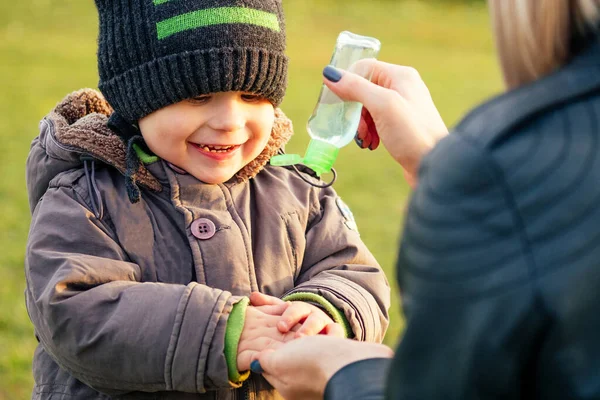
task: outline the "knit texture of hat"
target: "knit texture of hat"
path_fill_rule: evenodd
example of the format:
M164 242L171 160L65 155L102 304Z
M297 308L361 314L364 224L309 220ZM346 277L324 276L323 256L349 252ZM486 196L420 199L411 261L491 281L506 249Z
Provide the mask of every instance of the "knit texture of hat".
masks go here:
M100 79L99 88L114 110L128 122L133 123L156 110L185 99L217 92L240 91L263 96L276 106L281 103L286 89L288 60L285 54L285 24L281 0L95 0L99 15L98 64Z

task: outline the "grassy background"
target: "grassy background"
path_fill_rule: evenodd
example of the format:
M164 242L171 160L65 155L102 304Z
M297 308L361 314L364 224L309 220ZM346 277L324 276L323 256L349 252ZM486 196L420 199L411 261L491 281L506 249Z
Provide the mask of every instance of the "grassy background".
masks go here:
M67 93L82 87L95 87L97 83L95 52L97 22L92 1L46 0L0 2L0 131L4 161L0 165L0 233L0 277L0 400L29 399L33 382L30 370L35 341L23 300L24 281L23 266L24 251L30 217L25 189L24 165L30 142L36 135L38 121ZM320 89L320 71L328 63L337 34L343 30L378 37L383 45L380 59L395 63L412 65L421 72L446 122L451 125L473 105L501 89L501 79L495 59L487 12L483 5L472 2L466 5L449 2L390 1L382 3L372 0L327 1L319 0L285 0L288 29L288 50L291 61L289 91L282 107L296 124L296 134L287 150L291 152L303 152L307 141L304 125L311 113ZM398 168L384 152L360 151L351 144L343 150L336 165L340 175L336 188L353 210L363 237L387 272L391 282L395 280L393 271L403 212L409 193ZM386 342L393 346L403 326L395 287L391 322Z

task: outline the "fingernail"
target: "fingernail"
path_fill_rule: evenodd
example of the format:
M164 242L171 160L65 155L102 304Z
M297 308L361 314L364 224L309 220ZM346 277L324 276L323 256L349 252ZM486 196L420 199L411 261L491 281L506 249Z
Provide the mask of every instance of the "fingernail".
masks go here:
M288 330L289 328L288 329L288 324L285 322L284 321L280 321L279 323L278 321L279 328L284 330Z
M342 75L340 71L335 68L331 66L326 66L323 71L323 74L325 78L334 83L339 82L342 77Z
M358 132L354 139L357 145L362 149L364 144L362 138L361 140L358 136Z
M252 360L250 367L251 371L258 374L262 374L264 372L261 365L260 364L259 360L254 360L253 362Z

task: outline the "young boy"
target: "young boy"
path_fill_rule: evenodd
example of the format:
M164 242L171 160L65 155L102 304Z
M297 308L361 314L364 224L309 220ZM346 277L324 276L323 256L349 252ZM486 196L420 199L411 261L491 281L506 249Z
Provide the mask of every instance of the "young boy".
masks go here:
M340 331L333 323L341 324L349 338L380 342L387 326L389 290L385 276L361 240L341 200L332 189L317 189L307 184L291 170L266 165L292 135L291 124L278 108L285 92L287 64L282 6L278 0L223 1L163 0L142 1L96 0L100 19L98 61L101 93L88 89L69 94L40 124L40 136L34 140L27 164L27 184L33 214L26 256L27 306L40 344L34 356L35 399L75 398L80 399L180 399L279 398L278 394L259 376L248 377L252 353L298 336ZM248 305L251 292L256 302ZM274 296L288 302L273 302Z

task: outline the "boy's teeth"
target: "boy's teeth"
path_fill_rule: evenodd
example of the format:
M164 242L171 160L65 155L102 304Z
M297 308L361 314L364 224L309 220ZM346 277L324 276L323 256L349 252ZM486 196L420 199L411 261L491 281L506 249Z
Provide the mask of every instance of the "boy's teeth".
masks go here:
M201 148L206 149L213 150L211 149L218 150L227 150L234 146L232 146L226 145L228 146L222 145L200 145Z
M200 144L197 146L207 152L216 153L222 153L230 151L231 149L235 147L236 146L226 145L208 145Z

